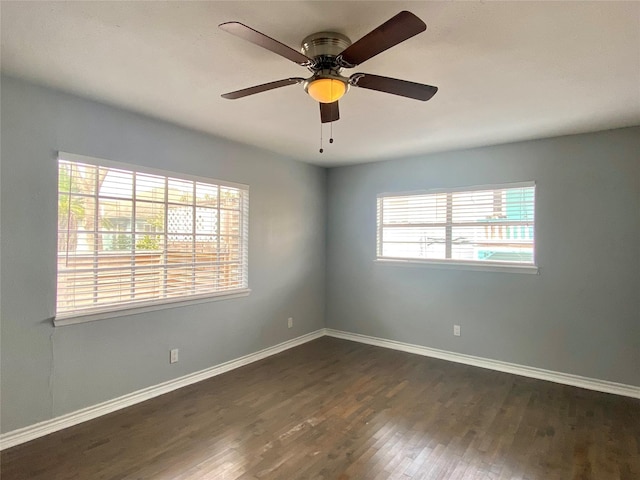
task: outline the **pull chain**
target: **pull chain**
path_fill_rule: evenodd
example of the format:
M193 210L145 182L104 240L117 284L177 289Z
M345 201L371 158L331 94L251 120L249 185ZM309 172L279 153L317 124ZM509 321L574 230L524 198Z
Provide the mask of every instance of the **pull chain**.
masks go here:
M332 131L333 123L333 119L330 123L330 138L329 143L332 144L333 142L333 135ZM330 84L331 86L331 90L333 90L333 80ZM336 105L334 102L332 105L332 110ZM333 91L332 93L332 99L333 97ZM332 113L332 119L333 117L333 111Z
M319 153L321 153L322 154L324 150L323 149L323 136L322 127L322 123L320 123L320 146Z

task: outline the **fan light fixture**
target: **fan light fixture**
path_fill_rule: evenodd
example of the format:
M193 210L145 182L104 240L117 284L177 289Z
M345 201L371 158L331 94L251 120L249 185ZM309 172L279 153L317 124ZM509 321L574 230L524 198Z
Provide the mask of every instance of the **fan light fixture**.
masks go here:
M319 153L323 153L322 142L322 125L328 123L332 124L340 119L338 100L342 98L351 87L363 88L427 102L437 91L438 87L394 78L358 72L347 77L342 75L343 69L351 69L426 30L426 24L410 11L402 11L353 43L347 36L336 32L327 31L317 32L307 36L302 42L300 50L296 50L242 23L235 21L226 22L219 25L222 30L254 44L308 69L312 73L309 78L291 77L223 94L223 98L233 100L291 85L302 84L304 89L312 99L319 103L321 126ZM328 141L333 144L333 137Z
M319 78L310 82L307 87L307 93L315 100L321 103L332 103L340 99L347 92L347 84L340 80L333 78Z

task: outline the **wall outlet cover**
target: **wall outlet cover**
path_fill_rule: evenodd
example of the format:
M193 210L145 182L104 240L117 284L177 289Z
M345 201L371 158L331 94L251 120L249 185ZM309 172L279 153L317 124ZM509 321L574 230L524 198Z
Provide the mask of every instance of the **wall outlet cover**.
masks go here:
M171 349L170 352L170 364L177 363L179 359L179 349Z

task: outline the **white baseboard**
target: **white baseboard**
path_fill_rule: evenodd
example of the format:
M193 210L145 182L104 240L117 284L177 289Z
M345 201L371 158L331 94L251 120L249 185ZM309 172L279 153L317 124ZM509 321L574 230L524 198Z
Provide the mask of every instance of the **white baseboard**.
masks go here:
M493 370L574 386L596 391L636 398L640 398L640 387L548 370L474 356L447 351L359 334L331 329L325 329L326 335L334 337L406 352L445 360Z
M321 337L326 334L324 328L242 357L150 387L86 408L29 426L0 435L0 450L6 449L101 416L142 402L158 396L221 374L265 358Z
M196 383L287 350L325 335L372 345L479 367L583 388L608 393L636 398L640 398L640 387L547 370L447 351L359 334L324 328L242 357L150 387L58 417L0 435L0 450L12 447L101 416L142 402L177 389Z

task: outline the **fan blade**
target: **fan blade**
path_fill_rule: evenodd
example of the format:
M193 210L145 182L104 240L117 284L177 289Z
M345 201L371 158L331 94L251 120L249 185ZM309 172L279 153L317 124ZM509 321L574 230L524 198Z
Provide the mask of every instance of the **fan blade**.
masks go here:
M398 79L369 74L359 73L355 73L349 79L349 83L353 86L364 88L406 97L422 101L426 101L433 97L438 90L438 87Z
M259 93L282 87L303 82L306 79L294 77L295 78L290 78L259 85L236 91L220 95L226 99L236 99Z
M420 19L412 13L407 11L403 11L398 14L363 37L348 47L337 57L337 61L344 67L348 68L352 68L382 52L426 30L426 24Z
M326 123L333 122L339 120L339 112L338 101L331 103L320 103L321 123Z
M313 60L288 46L249 27L239 22L225 22L218 26L225 31L264 48L288 59L302 66L308 66L313 64Z

